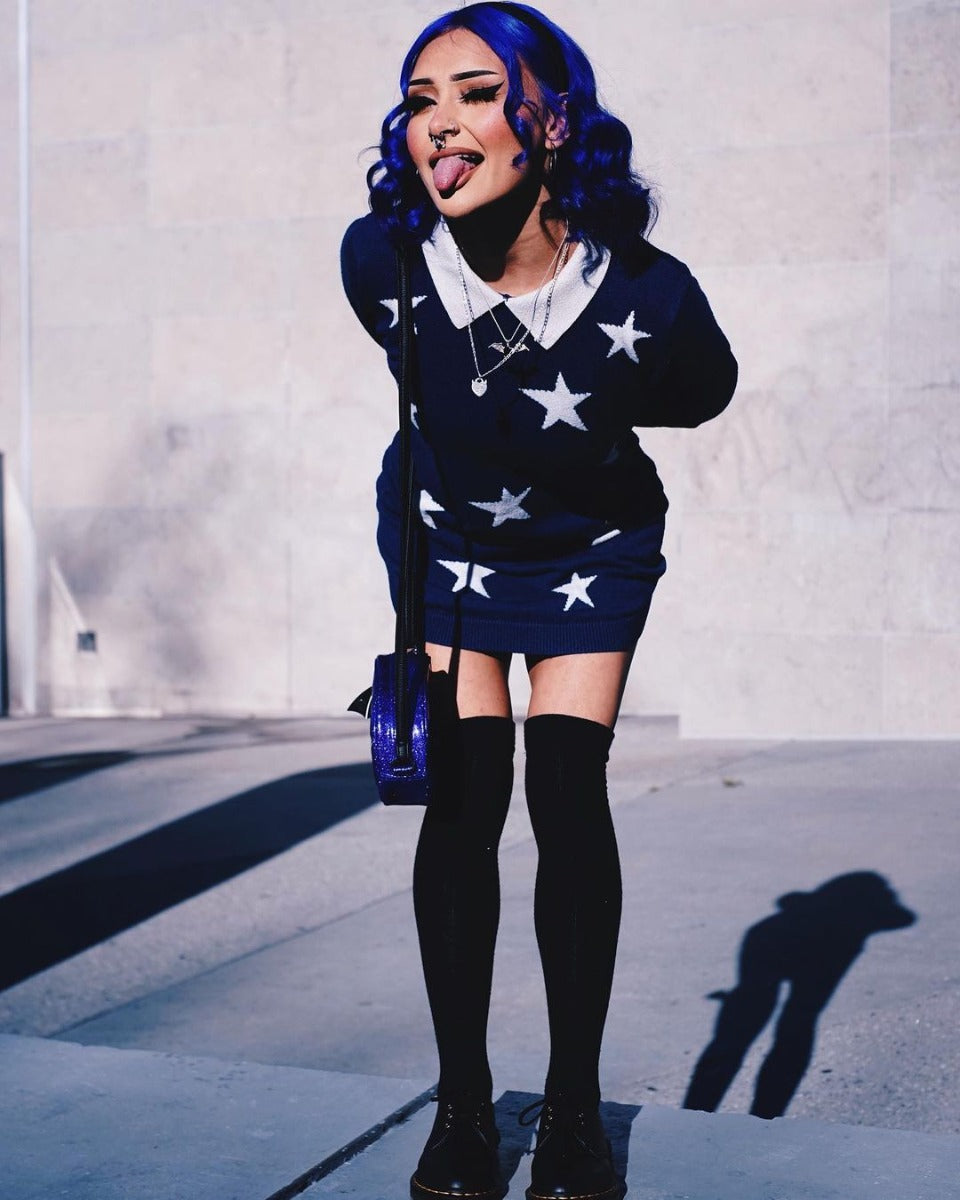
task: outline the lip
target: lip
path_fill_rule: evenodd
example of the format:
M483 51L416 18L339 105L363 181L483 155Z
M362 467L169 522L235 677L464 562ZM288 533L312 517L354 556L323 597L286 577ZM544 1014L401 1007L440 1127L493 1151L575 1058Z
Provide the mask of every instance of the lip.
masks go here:
M477 152L465 147L454 147L447 147L442 150L431 155L428 160L428 164L431 169L442 159L446 157L459 156L463 156L478 160L472 165L479 165L483 160L483 156Z

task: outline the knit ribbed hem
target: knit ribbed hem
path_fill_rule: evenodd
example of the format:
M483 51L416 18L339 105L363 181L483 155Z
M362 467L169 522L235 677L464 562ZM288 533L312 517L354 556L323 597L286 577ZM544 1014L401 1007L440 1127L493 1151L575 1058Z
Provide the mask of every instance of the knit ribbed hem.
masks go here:
M487 618L474 615L458 615L449 611L427 607L425 615L426 640L436 644L489 653L520 653L547 656L632 650L643 631L649 610L649 604L642 611L612 620L556 621L531 621L527 619L511 619L510 615L502 614Z

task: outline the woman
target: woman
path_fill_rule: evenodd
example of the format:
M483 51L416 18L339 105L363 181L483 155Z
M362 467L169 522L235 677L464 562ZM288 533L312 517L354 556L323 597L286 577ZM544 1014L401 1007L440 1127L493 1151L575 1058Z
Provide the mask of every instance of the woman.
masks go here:
M654 467L632 433L633 426L696 425L723 410L734 390L737 365L698 285L684 265L644 240L654 214L648 190L630 169L630 132L597 101L593 71L579 47L547 18L522 4L478 3L440 17L415 40L401 68L402 102L384 120L379 160L368 175L372 213L349 228L341 250L345 291L359 318L398 369L398 329L394 246L410 247L419 379L413 450L426 550L425 630L432 667L455 672L461 772L456 792L426 810L414 866L414 899L423 966L440 1059L437 1118L411 1182L411 1196L502 1196L485 1036L499 907L497 851L513 780L514 727L507 678L511 654L525 654L532 689L525 727L527 801L538 850L535 921L547 997L551 1049L528 1199L622 1196L599 1115L598 1061L613 972L621 907L621 878L604 771L628 668L664 563L660 550L667 503ZM379 544L397 600L399 495L396 440L386 452L378 485Z

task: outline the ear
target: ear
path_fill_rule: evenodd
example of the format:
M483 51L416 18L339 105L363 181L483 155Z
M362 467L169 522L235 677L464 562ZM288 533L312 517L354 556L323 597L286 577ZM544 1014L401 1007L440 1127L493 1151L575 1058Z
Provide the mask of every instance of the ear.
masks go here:
M561 93L559 97L560 105L559 110L548 113L544 128L545 136L545 149L550 150L555 150L562 146L569 136L569 129L566 116L567 93Z

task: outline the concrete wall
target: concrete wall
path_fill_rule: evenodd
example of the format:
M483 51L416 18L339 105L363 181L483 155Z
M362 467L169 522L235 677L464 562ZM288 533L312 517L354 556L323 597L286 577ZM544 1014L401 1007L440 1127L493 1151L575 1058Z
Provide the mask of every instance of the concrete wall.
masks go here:
M41 705L57 711L336 712L366 682L371 656L390 642L392 619L373 539L372 483L395 417L390 378L339 293L336 254L342 227L365 206L362 148L375 140L404 48L438 5L412 1L328 6L311 0L47 0L31 3L34 501L41 572ZM654 240L691 262L742 361L741 392L726 417L698 431L654 431L645 437L673 498L667 573L630 679L627 712L679 712L687 734L956 736L960 731L960 431L955 416L957 377L960 6L857 0L652 0L638 9L624 0L545 0L544 8L582 42L596 64L606 98L634 129L638 163L661 187L664 212ZM16 449L15 156L7 98L15 92L15 2L0 0L0 388L0 449ZM97 630L96 653L75 649L80 628Z
M5 625L11 708L20 710L31 705L34 695L36 597L33 593L35 573L32 569L32 526L23 495L29 483L22 476L21 435L21 317L19 165L20 126L17 0L0 0L0 453L2 457L3 520L0 529L6 566Z
M957 269L958 93L954 72L960 46L958 6L860 3L837 7L807 3L713 5L715 23L689 31L681 71L692 97L678 130L679 91L657 80L673 117L663 121L669 240L700 267L740 354L743 371L739 401L727 420L684 442L668 438L670 469L683 473L678 615L672 630L683 670L681 710L687 733L956 735L960 727L958 675L960 432L950 410L957 382Z

